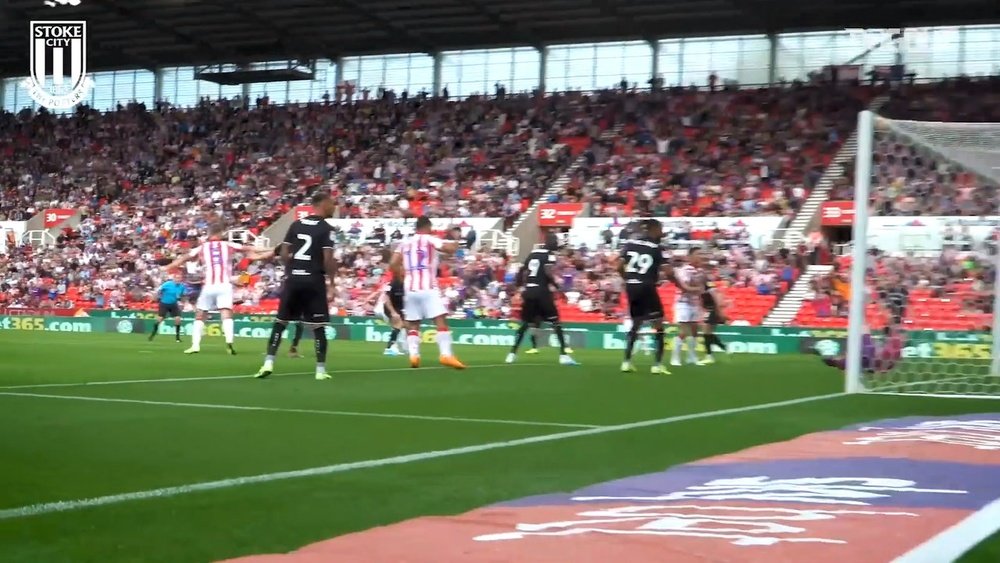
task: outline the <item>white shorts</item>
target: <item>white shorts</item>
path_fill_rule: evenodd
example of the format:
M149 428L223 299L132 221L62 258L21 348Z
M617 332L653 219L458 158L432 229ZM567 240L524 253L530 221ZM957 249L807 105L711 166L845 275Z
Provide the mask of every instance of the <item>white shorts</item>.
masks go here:
M687 303L677 302L674 307L674 324L689 323L697 323L701 321L701 312L698 306Z
M409 291L404 294L404 314L405 320L410 322L419 321L436 318L446 314L447 310L438 289L422 290L410 292Z
M232 309L233 305L233 286L230 284L215 284L211 285L205 285L202 289L197 299L196 308L201 311L212 311L224 309Z

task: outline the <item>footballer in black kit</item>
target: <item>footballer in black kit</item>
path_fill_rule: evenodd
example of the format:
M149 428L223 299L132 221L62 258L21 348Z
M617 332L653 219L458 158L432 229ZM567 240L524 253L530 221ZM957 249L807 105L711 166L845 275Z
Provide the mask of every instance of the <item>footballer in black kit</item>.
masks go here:
M555 239L548 239L545 244L538 245L529 253L517 275L517 285L522 288L521 324L517 332L513 346L507 357L507 363L513 363L522 340L531 326L539 326L543 322L549 323L553 328L560 346L560 363L564 365L576 365L575 361L570 357L557 310L555 292L556 283L552 270L557 260L556 254L558 245Z
M401 349L406 344L401 339L403 325L401 321L403 317L404 311L404 297L405 291L403 279L395 275L392 275L388 284L385 288L385 299L384 312L387 322L391 322L392 330L385 349L385 355L401 355L403 350L395 348L398 342ZM399 324L393 324L392 315L396 315L400 320Z
M715 290L713 281L706 282L705 288L701 296L702 306L703 310L707 313L703 326L702 332L706 355L705 363L713 363L714 359L712 353L713 346L723 351L727 351L724 344L715 333L715 326L726 323L725 317L722 308L722 303Z
M660 242L663 236L662 225L658 220L650 219L642 222L641 227L627 240L623 242L620 253L618 270L625 283L629 312L632 324L627 336L624 361L621 368L623 372L636 371L631 362L632 354L641 326L647 322L652 325L655 335L655 352L656 362L651 372L665 374L669 373L662 365L665 338L663 324L664 310L658 290L663 268L667 262Z
M276 318L269 341L265 361L256 377L265 378L273 372L273 362L286 327L290 322L300 321L313 330L317 358L316 379L321 380L330 378L325 369L325 361L327 350L326 326L330 321L328 297L332 292L336 270L333 254L334 229L325 221L334 214L335 205L329 194L321 193L311 198L314 214L295 221L290 227L283 242L276 250L285 269L285 277ZM330 293L327 289L327 279L330 283Z

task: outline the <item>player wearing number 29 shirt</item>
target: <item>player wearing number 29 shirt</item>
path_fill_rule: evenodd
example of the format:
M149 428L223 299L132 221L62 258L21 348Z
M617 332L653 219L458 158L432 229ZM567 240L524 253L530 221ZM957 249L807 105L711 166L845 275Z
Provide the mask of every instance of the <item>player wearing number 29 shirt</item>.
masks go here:
M336 266L333 254L333 229L327 221L335 210L334 202L327 193L320 193L313 197L312 204L315 214L297 220L290 227L282 244L278 249L285 269L285 277L279 304L277 317L273 326L264 363L256 378L267 378L273 371L274 362L285 328L290 322L298 321L312 329L316 353L316 380L331 379L325 368L325 361L328 347L326 329L330 319L328 302L333 294Z
M661 271L666 262L661 244L662 234L662 225L658 220L650 219L643 222L640 230L622 244L619 263L619 272L625 282L630 317L632 321L627 337L625 355L621 371L628 372L636 371L631 360L633 351L642 324L649 321L655 332L655 363L650 372L656 374L670 374L662 365L664 346L664 330L663 325L664 309L657 289L661 279Z
M454 355L452 349L452 337L445 319L447 310L443 302L437 280L440 257L454 254L458 247L457 242L444 240L432 234L432 224L429 218L421 217L416 220L415 233L401 242L392 256L390 268L396 276L402 277L404 288L403 308L407 329L407 344L411 367L420 367L420 340L419 329L421 321L434 319L436 326L441 365L458 369L466 368Z

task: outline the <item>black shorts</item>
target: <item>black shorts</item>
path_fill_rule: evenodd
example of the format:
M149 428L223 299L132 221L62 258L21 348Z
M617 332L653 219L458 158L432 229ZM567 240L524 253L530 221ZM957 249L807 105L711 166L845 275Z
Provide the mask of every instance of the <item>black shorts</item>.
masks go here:
M628 302L630 318L635 322L639 322L656 319L662 319L665 315L662 303L659 294L655 285L639 284L626 285L626 291Z
M181 315L180 307L178 303L170 304L160 303L159 306L157 316L163 318L167 318L180 317Z
M404 311L403 302L403 297L401 296L398 297L390 296L390 302L394 310L401 315L402 315Z
M558 311L555 302L554 296L550 293L524 293L523 298L521 312L521 320L526 323L551 322L559 321Z
M717 309L713 308L708 309L706 320L705 324L713 326L725 324L725 320L723 316L719 313Z
M296 321L301 321L309 323L326 323L330 321L329 309L326 297L326 285L324 280L300 280L288 279L285 283L280 300L277 315L278 320L287 322Z

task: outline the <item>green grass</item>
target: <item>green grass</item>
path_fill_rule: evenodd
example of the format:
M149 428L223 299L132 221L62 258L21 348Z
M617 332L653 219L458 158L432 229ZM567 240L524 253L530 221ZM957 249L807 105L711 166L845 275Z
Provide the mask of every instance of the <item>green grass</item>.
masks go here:
M239 341L240 356L227 357L213 338L199 356L189 357L168 337L149 345L141 336L2 333L0 386L36 385L181 378L185 381L37 387L0 392L271 408L284 411L228 410L164 405L0 395L0 483L0 509L388 457L565 432L574 428L544 424L612 425L779 401L842 391L842 376L809 357L735 357L709 368L680 368L670 377L617 373L618 352L580 351L581 368L556 367L552 350L519 358L520 365L500 366L505 349L464 347L459 353L474 368L462 373L440 369L408 370L403 359L381 357L379 344L332 342L329 364L336 380L318 383L311 378L312 360L279 358L278 374L299 373L261 381L245 378L199 380L194 378L253 374L259 364L262 341ZM885 417L994 411L996 401L872 396L851 396L815 402L394 465L61 512L0 521L0 562L201 562L247 554L288 551L322 539L422 515L455 514L491 503L541 493L563 491L817 431ZM995 537L964 557L969 562L1000 561L1000 537ZM352 415L343 412L522 421L519 425L490 421L413 419ZM337 411L343 414L294 412L290 409ZM639 355L637 364L648 367L648 358Z

